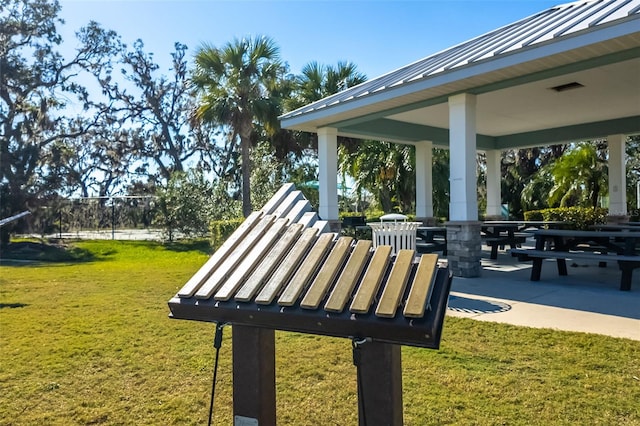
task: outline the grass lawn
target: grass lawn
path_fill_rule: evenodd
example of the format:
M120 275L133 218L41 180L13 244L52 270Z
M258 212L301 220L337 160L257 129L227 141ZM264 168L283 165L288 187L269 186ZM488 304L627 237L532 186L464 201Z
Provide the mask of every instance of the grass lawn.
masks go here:
M167 302L208 257L198 245L165 245L149 242L90 241L74 243L81 262L2 263L0 267L0 425L203 425L207 421L214 351L212 345L214 324L168 319ZM456 318L446 318L440 351L403 347L404 420L406 425L640 425L640 342L586 334L525 328ZM356 385L350 340L277 332L277 409L279 425L357 425ZM216 393L215 424L232 425L231 392L231 328L225 328Z

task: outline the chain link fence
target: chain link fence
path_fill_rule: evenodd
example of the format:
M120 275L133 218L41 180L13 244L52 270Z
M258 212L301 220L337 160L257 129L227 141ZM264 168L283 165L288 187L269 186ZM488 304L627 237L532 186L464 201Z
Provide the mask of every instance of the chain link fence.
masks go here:
M41 237L62 238L121 239L166 239L166 232L159 224L160 213L154 196L122 196L118 197L87 197L51 200L33 211L26 224L26 233Z

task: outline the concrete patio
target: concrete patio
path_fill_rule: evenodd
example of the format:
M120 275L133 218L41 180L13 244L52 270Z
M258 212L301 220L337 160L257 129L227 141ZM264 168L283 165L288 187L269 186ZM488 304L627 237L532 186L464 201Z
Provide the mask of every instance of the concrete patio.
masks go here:
M481 276L474 278L454 277L449 302L448 315L532 327L602 334L617 337L640 340L640 274L634 274L631 291L619 291L620 271L615 263L601 269L596 262L576 261L567 261L568 276L558 276L555 260L548 260L543 266L541 280L537 282L530 281L531 262L519 262L505 251L500 251L497 260L489 260L489 250L483 247Z

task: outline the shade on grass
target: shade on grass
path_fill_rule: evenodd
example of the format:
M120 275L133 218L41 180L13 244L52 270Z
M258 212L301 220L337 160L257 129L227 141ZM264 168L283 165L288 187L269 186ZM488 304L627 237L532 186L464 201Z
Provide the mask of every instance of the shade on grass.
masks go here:
M213 324L168 319L167 302L208 257L194 246L178 245L166 246L150 242L77 242L77 247L91 253L92 261L79 263L38 263L0 266L0 425L139 424L187 425L206 424L214 352L212 346ZM440 351L403 347L404 416L406 424L511 425L564 424L640 425L640 342L595 335L526 328L447 317ZM355 369L348 340L293 333L277 332L277 412L279 425L357 424ZM225 328L216 396L215 424L232 425L231 394L231 328Z

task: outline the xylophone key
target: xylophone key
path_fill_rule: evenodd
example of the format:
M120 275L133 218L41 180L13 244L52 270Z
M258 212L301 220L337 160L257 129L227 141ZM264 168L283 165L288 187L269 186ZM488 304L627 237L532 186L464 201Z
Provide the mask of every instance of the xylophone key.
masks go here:
M400 249L397 255L395 262L375 313L378 317L395 317L396 312L405 289L411 270L415 254L414 250Z
M318 234L318 230L314 228L306 228L291 250L280 264L258 295L255 300L257 304L270 304L287 282L293 273L299 266L302 260L306 255L312 245L316 240L316 235Z
M214 300L221 300L225 301L231 298L242 284L246 278L253 270L279 237L288 221L284 218L280 218L273 224L246 256L220 288L214 296Z
M317 309L329 288L333 282L338 272L341 268L349 252L353 238L351 237L340 237L331 251L327 259L320 270L303 299L300 306L306 309Z
M308 282L319 267L326 254L330 247L335 236L332 232L327 234L321 234L293 277L278 300L278 304L282 306L293 306Z
M235 300L246 302L250 301L260 289L266 280L293 244L304 226L294 223L288 227L281 238L277 242L272 249L268 251L262 261L249 277L241 288L234 296Z
M437 264L438 254L423 254L421 258L409 292L409 296L405 305L403 313L405 317L423 318L425 309L436 278Z
M271 225L276 217L272 215L266 215L254 226L248 234L232 251L199 289L195 294L196 298L203 299L209 299L213 294L222 284L233 271L236 266L246 255Z
M239 243L249 232L262 216L260 211L251 213L222 245L183 287L177 294L181 297L191 297L206 281Z
M324 308L326 311L335 312L342 312L365 266L370 254L370 250L372 245L372 241L364 240L358 241L349 258Z
M391 246L380 245L376 248L358 289L350 307L350 312L354 313L363 314L368 312L373 302L374 298L377 293L388 266L392 249Z

